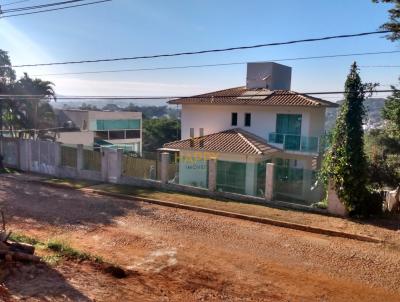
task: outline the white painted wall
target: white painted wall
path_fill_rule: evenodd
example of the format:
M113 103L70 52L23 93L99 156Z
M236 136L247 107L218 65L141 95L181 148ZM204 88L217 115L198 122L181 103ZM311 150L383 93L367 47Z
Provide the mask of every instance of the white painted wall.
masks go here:
M301 132L303 136L318 136L324 134L325 108L296 107L282 106L246 106L212 105L190 104L188 105L182 105L182 113L181 117L182 125L181 133L182 139L190 138L190 128L194 128L195 132L195 136L199 136L199 129L204 127L204 134L210 134L233 128L239 127L255 134L267 140L268 133L276 131L276 117L278 113L287 114L302 114L302 127ZM231 126L231 112L238 112L238 126ZM251 113L251 127L244 127L244 117L245 113Z
M66 144L72 144L76 145L77 144L81 144L90 146L93 145L94 139L94 132L90 131L81 131L79 132L61 132L57 134L57 142L60 142Z
M89 123L89 111L74 109L65 109L67 110L63 110L63 111L74 124L78 127L83 130L87 130ZM85 127L86 124L86 129L84 129Z
M98 111L88 111L89 117L89 121L96 120L109 120L128 119L142 119L142 112L118 112Z

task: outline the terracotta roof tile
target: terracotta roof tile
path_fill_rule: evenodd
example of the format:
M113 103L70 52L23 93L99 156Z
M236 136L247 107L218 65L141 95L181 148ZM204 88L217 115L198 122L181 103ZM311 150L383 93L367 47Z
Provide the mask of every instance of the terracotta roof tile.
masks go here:
M239 128L238 128L228 130L199 137L167 143L162 147L172 149L185 150L208 151L226 153L239 153L253 155L267 155L281 150L270 145L262 138Z
M301 94L292 91L278 90L271 91L267 89L248 89L244 87L237 87L218 91L199 95L191 97L177 99L169 101L170 104L205 104L228 105L248 105L271 106L291 106L332 107L338 107L337 104L318 98L309 95Z

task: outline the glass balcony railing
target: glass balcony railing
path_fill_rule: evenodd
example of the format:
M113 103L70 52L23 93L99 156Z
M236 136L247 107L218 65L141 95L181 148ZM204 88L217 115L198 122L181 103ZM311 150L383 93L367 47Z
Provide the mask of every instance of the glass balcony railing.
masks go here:
M276 144L281 144L284 150L297 151L301 152L316 153L320 152L320 141L319 137L304 136L289 134L273 133L269 133L268 142Z

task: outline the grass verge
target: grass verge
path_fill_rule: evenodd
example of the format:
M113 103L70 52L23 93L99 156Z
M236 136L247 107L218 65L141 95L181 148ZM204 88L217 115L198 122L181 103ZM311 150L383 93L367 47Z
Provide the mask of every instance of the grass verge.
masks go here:
M92 186L97 184L99 183L94 181L78 180L69 179L51 178L53 179L48 179L43 182L45 182L54 184L58 184L66 186L77 189L80 189L85 187Z
M316 215L316 214L301 212L293 209L273 208L268 205L264 205L255 203L234 201L226 199L217 199L192 195L170 191L147 188L137 187L126 185L105 184L101 184L90 187L90 188L110 192L146 198L155 199L189 205L236 213L264 218L276 219L280 219L284 218L291 221L300 223L304 219L293 219L298 216L311 215Z
M80 251L71 247L68 243L54 239L51 239L46 242L42 242L34 238L29 237L23 234L13 233L9 239L13 241L21 243L25 243L33 245L38 249L47 252L47 254L43 257L42 257L44 261L50 264L55 264L59 261L63 259L73 260L78 261L92 261L98 263L103 263L104 261L101 257L92 255L88 253Z
M0 174L10 174L15 173L15 170L13 169L8 168L4 167L6 168L0 169Z
M348 219L299 210L286 208L275 208L267 204L249 203L235 201L224 199L211 198L172 191L126 185L106 184L102 183L88 187L90 189L133 196L133 197L153 199L216 210L230 212L262 218L271 219L289 223L299 224L312 227L325 229L338 230L343 232L352 234L383 238L389 234L382 222L375 222L370 225L365 223L365 221L360 221L353 219ZM326 204L323 202L317 206L320 208L325 208Z

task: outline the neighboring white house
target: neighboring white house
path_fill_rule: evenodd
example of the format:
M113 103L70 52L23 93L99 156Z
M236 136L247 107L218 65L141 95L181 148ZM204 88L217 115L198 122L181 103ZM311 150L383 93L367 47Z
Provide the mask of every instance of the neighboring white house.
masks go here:
M57 141L67 144L80 144L98 146L107 146L113 148L122 148L127 151L133 151L139 154L142 153L142 112L119 112L95 111L72 109L67 110L61 110L58 115L61 123L68 128L75 129L78 131L62 131L58 133Z
M324 134L325 110L329 107L338 107L336 104L309 95L299 94L290 90L291 82L291 67L269 62L248 63L246 86L227 89L190 97L173 100L168 103L182 105L181 118L181 140L165 144L163 148L180 151L179 181L181 184L205 186L207 182L207 169L206 162L209 157L216 157L218 161L217 184L232 179L238 185L232 186L231 190L246 194L255 195L259 194L259 184L256 175L265 167L264 163L269 161L274 162L279 166L283 166L313 171L319 167L322 151L322 141ZM237 171L242 171L239 176ZM188 162L189 157L192 161Z

